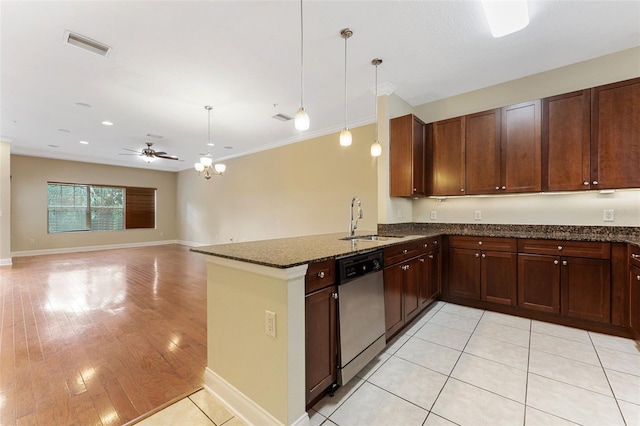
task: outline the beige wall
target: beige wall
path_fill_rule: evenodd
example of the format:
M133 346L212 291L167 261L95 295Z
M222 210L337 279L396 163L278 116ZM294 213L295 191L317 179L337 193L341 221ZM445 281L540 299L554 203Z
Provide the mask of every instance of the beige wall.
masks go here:
M134 168L122 167L12 155L11 160L11 249L14 254L23 254L30 251L48 251L109 245L120 245L177 240L176 221L176 173L156 171ZM84 232L47 234L47 181L92 184L150 187L157 187L156 229L133 230L100 232Z
M334 232L348 232L349 208L352 197L359 196L365 214L359 225L359 229L375 230L377 225L377 160L370 157L369 148L374 138L374 126L370 125L352 129L353 145L346 148L339 145L337 133L226 161L227 171L223 177L215 176L207 181L192 169L178 172L178 239L191 244L211 244L316 234Z
M520 196L483 197L473 196L447 198L444 202L430 198L413 201L410 207L389 197L379 199L379 204L385 206L380 223L398 223L406 221L398 218L398 209L411 210L402 215L411 217L416 222L546 224L569 224L625 226L640 226L640 191L620 191L608 195L592 191L570 194L531 194ZM486 88L414 107L412 112L427 123L525 101L587 88L640 76L640 47L627 50ZM388 117L397 117L408 113L406 105L396 100L389 103ZM603 209L613 209L617 212L615 222L603 222ZM482 218L479 222L473 218L475 210L482 211ZM431 220L430 211L436 211L437 219Z

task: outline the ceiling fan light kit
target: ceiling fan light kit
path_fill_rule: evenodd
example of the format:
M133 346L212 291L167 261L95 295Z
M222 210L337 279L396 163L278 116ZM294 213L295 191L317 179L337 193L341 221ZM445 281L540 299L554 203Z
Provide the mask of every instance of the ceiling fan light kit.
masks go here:
M222 175L226 169L226 165L219 163L213 164L213 160L210 152L207 152L207 154L200 157L199 162L194 164L194 167L197 172L208 180L214 175ZM211 114L212 106L204 106L205 110L207 110L208 116L208 135L207 146L211 147L215 145L211 141Z

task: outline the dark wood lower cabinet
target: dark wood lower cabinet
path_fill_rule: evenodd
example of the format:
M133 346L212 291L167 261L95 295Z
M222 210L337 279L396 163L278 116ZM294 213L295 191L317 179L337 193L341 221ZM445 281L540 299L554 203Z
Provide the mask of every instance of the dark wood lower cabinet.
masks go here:
M557 256L526 254L518 253L518 306L538 311L558 314L560 311L560 277L559 260Z
M333 285L307 295L305 299L306 333L306 399L307 405L317 399L337 378L337 338L336 315L337 301L334 297L334 293L337 293L337 286Z
M423 255L418 258L419 262L419 267L421 268L419 290L419 305L421 309L434 302L441 292L440 271L440 250L434 250Z
M640 340L640 267L631 264L629 271L630 303L629 305L630 321L630 326L634 334L635 340Z
M384 268L384 291L385 313L386 335L388 339L400 330L404 325L403 294L403 281L401 264L397 264L389 267Z
M449 292L451 295L469 298L480 299L480 254L478 250L467 249L451 248L449 252Z
M609 260L566 257L561 257L561 271L561 313L570 317L608 323L611 317L611 299L610 264Z

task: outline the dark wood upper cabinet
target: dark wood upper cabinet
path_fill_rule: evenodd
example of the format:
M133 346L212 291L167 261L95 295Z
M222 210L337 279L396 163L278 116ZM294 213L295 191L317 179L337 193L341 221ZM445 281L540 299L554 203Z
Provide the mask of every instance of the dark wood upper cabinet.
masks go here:
M464 195L465 171L465 117L458 117L433 123L432 156L433 163L432 184L431 195Z
M591 189L591 169L590 164L591 142L590 89L564 94L543 99L542 110L542 191L586 190Z
M501 183L501 158L500 133L501 109L495 109L466 116L465 133L465 194L492 194L500 191Z
M537 192L541 190L541 103L539 99L514 105L502 107L501 132L501 174L502 178L501 191L508 193L531 192Z
M592 123L591 140L591 184L594 189L607 189L640 187L640 77L591 89L591 117Z
M426 196L425 181L425 140L426 136L425 125L420 119L411 114L390 120L390 158L389 162L390 172L390 196L409 197Z

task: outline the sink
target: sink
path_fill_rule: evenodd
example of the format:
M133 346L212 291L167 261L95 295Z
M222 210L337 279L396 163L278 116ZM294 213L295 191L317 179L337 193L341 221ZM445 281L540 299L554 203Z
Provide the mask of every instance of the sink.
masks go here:
M339 239L343 240L347 240L368 241L386 241L393 238L403 238L400 236L389 236L369 235L360 235L362 236L344 237Z

